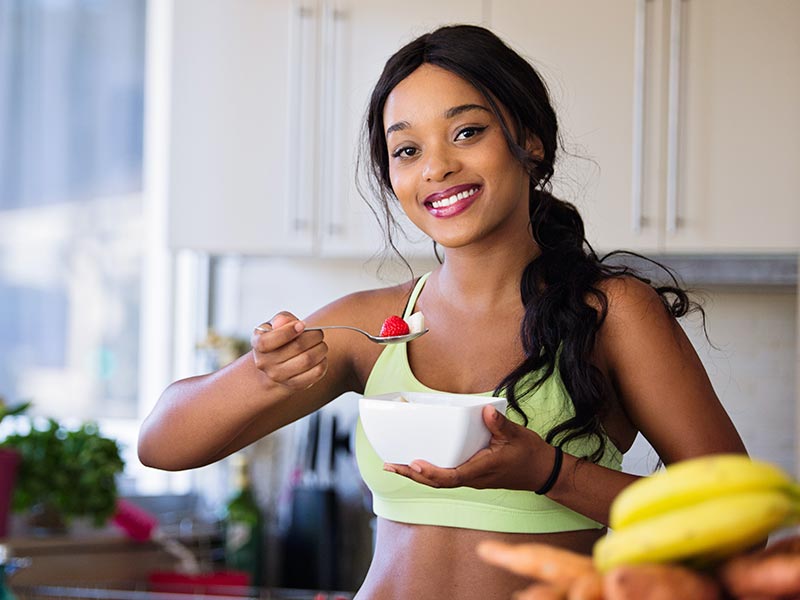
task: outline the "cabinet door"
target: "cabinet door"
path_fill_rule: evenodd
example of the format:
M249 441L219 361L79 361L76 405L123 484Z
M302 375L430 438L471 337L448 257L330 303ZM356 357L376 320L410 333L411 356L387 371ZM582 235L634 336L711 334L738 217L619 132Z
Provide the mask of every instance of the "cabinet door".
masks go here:
M374 217L355 185L355 161L360 145L360 134L370 94L387 59L407 41L440 25L451 22L480 23L482 18L482 0L450 0L446 1L412 0L400 4L386 0L339 0L329 2L325 27L332 28L324 38L330 50L323 53L323 60L327 60L326 71L336 75L327 84L335 101L328 108L330 112L323 119L323 126L331 137L322 147L324 151L320 199L320 253L327 256L371 256L383 247L382 234ZM412 242L400 243L404 255L432 255L430 240L422 236L414 226L404 220Z
M557 112L564 149L556 163L552 189L557 196L577 205L584 219L589 242L597 249L631 248L641 250L655 250L660 242L658 167L658 145L644 147L644 134L659 133L652 119L659 92L658 61L654 49L658 47L660 32L654 25L661 5L657 1L615 0L594 3L582 0L496 0L491 3L489 22L493 30L530 60L548 85Z
M666 249L676 251L796 251L800 246L800 98L800 3L796 0L689 0L672 3L679 16L681 51L677 145L674 193L670 201Z
M313 181L314 171L298 154L289 137L289 118L297 114L289 112L289 80L301 86L312 80L304 71L289 79L290 44L295 43L294 66L301 64L316 36L306 29L313 26L313 13L291 14L288 0L173 0L169 96L169 242L172 247L193 248L215 253L310 252L312 239L310 196L292 189L293 184ZM292 191L299 200L286 201ZM314 89L304 90L312 98ZM290 39L294 29L297 39Z

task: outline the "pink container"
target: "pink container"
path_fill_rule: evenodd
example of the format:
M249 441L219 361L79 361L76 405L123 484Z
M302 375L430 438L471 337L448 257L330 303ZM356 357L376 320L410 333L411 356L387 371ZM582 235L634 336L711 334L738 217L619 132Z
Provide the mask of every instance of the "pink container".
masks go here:
M20 454L15 449L9 448L0 448L0 538L6 537L8 533L9 516L11 511L11 503L18 469L21 458Z
M246 596L249 590L250 578L247 573L239 571L221 571L194 575L190 575L173 572L158 571L150 574L148 578L148 587L150 592L203 595Z

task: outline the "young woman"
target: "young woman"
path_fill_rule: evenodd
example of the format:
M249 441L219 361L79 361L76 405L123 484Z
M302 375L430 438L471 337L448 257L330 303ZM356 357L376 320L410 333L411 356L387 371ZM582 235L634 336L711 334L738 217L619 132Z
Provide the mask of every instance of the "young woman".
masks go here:
M612 499L635 478L621 471L622 455L641 431L666 464L707 453L744 451L741 440L717 398L696 354L676 320L690 308L685 292L675 287L653 288L646 279L602 263L585 241L582 221L574 207L547 193L557 154L557 121L544 84L531 66L488 30L469 25L441 28L406 45L389 60L370 99L367 126L372 171L388 219L394 203L439 247L444 261L432 272L400 286L351 294L301 320L286 311L274 316L254 332L251 352L218 372L173 383L164 393L140 430L139 455L144 464L165 469L187 469L214 462L319 408L344 392L435 391L474 394L504 394L510 402L506 416L486 408L483 417L493 436L490 447L453 470L417 461L407 465L383 465L359 428L356 453L362 474L372 490L378 522L377 547L358 599L506 598L527 583L480 561L474 549L481 539L546 543L586 552L603 533ZM431 332L411 343L384 347L346 331L304 331L310 325L349 324L373 331L388 315L421 311Z

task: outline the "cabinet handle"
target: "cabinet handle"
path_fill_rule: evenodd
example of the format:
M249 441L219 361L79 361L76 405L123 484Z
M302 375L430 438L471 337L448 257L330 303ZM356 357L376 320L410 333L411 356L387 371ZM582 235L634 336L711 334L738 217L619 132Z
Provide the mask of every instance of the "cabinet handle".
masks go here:
M635 45L634 64L633 119L632 131L633 135L632 144L632 179L631 184L632 196L631 225L634 232L639 234L644 224L643 210L644 148L644 131L647 35L647 0L636 0L634 44Z
M314 167L317 145L315 111L309 109L308 104L316 101L314 72L316 35L315 6L306 2L297 2L292 4L290 11L288 68L289 110L288 171L288 218L290 230L296 233L306 233L311 229L313 221L312 204L315 194L315 171Z
M341 79L347 75L342 63L342 37L341 27L347 16L346 12L336 6L336 2L326 3L322 28L322 39L325 61L323 65L321 115L321 131L322 139L320 147L323 151L320 160L320 181L326 192L323 200L324 214L324 227L323 234L329 237L343 236L345 232L343 175L345 171L337 161L339 154L330 150L340 146L344 135L341 124L346 118L340 90L348 86L341 86Z
M676 233L679 223L678 209L679 165L680 153L679 149L680 139L679 133L680 123L681 74L682 26L682 0L671 0L670 5L669 79L668 98L667 145L666 215L667 233Z

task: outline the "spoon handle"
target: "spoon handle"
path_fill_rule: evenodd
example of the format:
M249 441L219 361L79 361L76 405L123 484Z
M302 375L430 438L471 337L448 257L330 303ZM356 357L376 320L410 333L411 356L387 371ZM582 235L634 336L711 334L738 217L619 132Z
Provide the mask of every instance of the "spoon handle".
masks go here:
M358 332L365 336L372 341L381 345L407 342L417 338L427 332L429 330L426 329L422 331L410 333L405 335L384 337L373 335L359 328L350 326L338 325L331 325L329 326L317 326L305 328L305 331L335 329L346 329Z
M328 326L320 326L308 327L303 330L306 331L318 330L337 329L347 329L359 332L365 335L372 337L369 333L361 329L352 326L338 325L330 325Z

